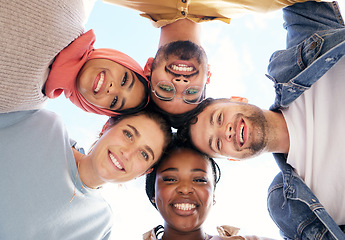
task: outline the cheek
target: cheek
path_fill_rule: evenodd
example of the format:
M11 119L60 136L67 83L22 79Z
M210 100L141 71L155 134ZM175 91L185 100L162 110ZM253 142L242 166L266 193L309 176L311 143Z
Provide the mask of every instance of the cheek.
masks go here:
M167 205L172 196L172 188L168 186L164 186L161 184L156 185L155 194L155 198L157 206L157 207L160 206L160 208L164 208L165 205Z
M209 188L201 189L199 192L199 196L201 200L205 203L206 206L212 205L213 203L213 198L214 192L211 187Z

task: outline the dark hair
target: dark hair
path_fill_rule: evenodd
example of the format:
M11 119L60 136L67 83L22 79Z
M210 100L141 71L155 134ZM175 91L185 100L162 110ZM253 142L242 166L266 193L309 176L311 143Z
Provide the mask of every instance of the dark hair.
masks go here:
M167 119L169 123L173 128L178 129L184 126L189 119L193 118L199 114L202 110L200 110L200 107L203 102L202 102L196 106L197 107L193 109L184 113L178 114L172 114L165 111L160 108L156 105L152 99L150 99L150 101L147 107L161 114Z
M177 135L180 140L183 144L187 144L193 148L198 150L193 143L191 139L191 134L190 129L191 125L196 123L198 121L197 116L208 106L212 103L216 101L218 99L208 98L201 102L195 110L194 112L189 114L187 119L185 119L184 124L179 127L177 131Z
M172 140L166 149L161 158L153 167L153 171L150 173L146 175L146 182L145 186L147 197L148 195L149 200L156 209L158 209L157 208L156 204L151 200L154 198L155 194L155 181L158 167L159 167L161 163L165 160L172 154L178 150L181 149L189 149L199 154L210 162L211 165L214 178L214 186L216 189L216 184L218 183L220 179L221 173L220 169L218 165L213 159L209 157L205 154L194 148L193 146L187 145L181 142L177 135L174 135Z
M124 114L122 115L128 115L139 112L140 111L144 109L148 103L149 99L149 93L150 95L149 88L149 82L139 74L135 72L134 72L137 77L144 87L144 93L145 95L143 99L137 107L120 110L117 110L113 112Z

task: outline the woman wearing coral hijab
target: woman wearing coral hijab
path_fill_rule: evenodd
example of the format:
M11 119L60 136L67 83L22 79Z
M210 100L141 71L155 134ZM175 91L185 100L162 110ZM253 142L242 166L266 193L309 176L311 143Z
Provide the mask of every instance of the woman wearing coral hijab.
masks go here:
M2 32L0 36L0 88L3 92L0 96L0 113L16 111L40 109L44 106L47 98L55 98L63 92L73 103L85 111L103 115L114 116L121 114L137 112L143 108L148 102L148 88L149 84L139 64L127 55L118 51L110 49L94 49L95 36L92 30L85 33L84 25L87 20L89 11L93 6L94 0L60 0L56 1L50 0L44 1L14 0L3 3L0 9L0 26Z
M131 115L121 115L117 119L111 118L104 127L100 137L88 154L84 154L81 150L77 151L76 142L70 139L60 118L55 114L45 109L40 110L22 111L0 114L0 177L0 187L2 192L0 200L0 239L55 240L89 240L109 239L112 223L112 213L109 205L101 196L99 188L108 183L121 183L129 181L150 171L152 167L158 160L171 137L171 128L160 115L144 111Z

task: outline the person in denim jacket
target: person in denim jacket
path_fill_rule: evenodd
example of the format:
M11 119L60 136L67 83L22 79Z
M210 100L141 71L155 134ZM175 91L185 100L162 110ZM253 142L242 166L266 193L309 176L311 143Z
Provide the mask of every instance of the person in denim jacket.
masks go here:
M276 96L275 102L269 110L275 111L290 107L294 101L327 73L337 63L344 69L344 63L340 61L345 53L345 33L344 24L336 2L328 3L321 3L310 2L303 4L296 4L283 10L285 23L284 25L287 30L287 50L277 51L272 55L268 69L269 77L275 82ZM297 174L292 166L295 162L282 153L273 153L274 157L281 171L272 182L268 192L268 208L270 215L281 231L282 236L286 239L345 239L344 226L342 221L331 217L314 193L308 186L312 185L312 189L317 188L315 180L308 180L308 173ZM340 201L344 202L341 193L329 186L330 190ZM329 159L323 163L324 173L328 170L326 164L337 164L333 159ZM342 160L340 156L337 165L333 168L339 168L339 172L344 171L344 166L340 164ZM335 105L338 98L333 99L326 104ZM334 211L342 211L340 206L336 204ZM330 76L328 81L333 80L334 75ZM334 117L339 123L341 118ZM335 169L329 174L336 174ZM329 144L323 148L328 150ZM291 144L294 139L289 139ZM331 126L332 122L326 123Z
M269 187L268 206L271 217L280 229L285 239L345 239L340 226L345 224L344 184L345 180L343 176L345 165L342 160L345 150L341 145L345 130L343 126L345 115L342 104L345 100L343 92L345 84L342 80L345 73L345 29L342 17L336 2L305 2L284 8L283 12L287 34L287 49L275 52L271 57L267 76L275 83L276 99L270 110L264 110L250 104L233 102L228 99L208 99L199 105L199 111L190 121L188 126L179 130L180 137L191 140L197 148L212 157L223 156L240 159L252 157L264 152L273 152L281 171Z

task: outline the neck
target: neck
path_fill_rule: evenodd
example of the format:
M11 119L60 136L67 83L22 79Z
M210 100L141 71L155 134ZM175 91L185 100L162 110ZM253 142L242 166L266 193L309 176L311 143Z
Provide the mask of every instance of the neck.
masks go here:
M168 227L167 224L165 224L164 231L163 235L162 240L177 240L175 239L184 240L204 240L205 238L208 239L208 238L205 232L200 228L196 230L187 232L182 232L172 228Z
M176 41L186 41L188 40L195 43L196 44L200 45L201 25L194 22L188 19L182 19L176 21L161 28L161 32L160 36L159 47L160 47L168 43Z
M288 128L283 115L281 112L266 111L265 114L266 118L268 122L268 135L267 150L268 152L277 153L282 153L286 154L288 153L290 144Z
M101 179L96 176L98 176L94 171L92 165L92 160L90 156L89 155L85 155L81 153L73 147L72 149L77 167L79 164L78 170L79 176L84 185L90 188L96 189L96 188L100 187L105 183Z

